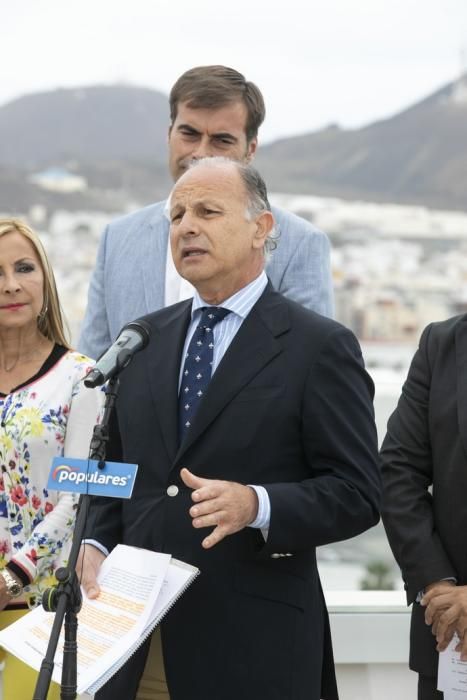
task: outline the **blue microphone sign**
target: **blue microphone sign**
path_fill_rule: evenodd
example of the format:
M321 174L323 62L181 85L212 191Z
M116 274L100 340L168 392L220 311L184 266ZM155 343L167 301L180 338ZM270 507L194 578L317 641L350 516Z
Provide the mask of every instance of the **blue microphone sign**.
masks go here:
M61 457L55 457L52 462L47 486L49 490L72 492L100 496L129 499L132 493L138 468L138 464L111 462L105 461L105 467L101 469L97 460L77 459Z

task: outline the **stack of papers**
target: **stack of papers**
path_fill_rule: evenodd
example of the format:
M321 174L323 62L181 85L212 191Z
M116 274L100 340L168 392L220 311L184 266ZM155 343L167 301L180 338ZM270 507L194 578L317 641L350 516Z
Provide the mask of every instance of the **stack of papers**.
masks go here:
M119 544L104 561L98 579L101 590L99 597L93 600L88 599L83 592L83 605L78 617L78 669L77 692L94 694L118 670L151 633L169 609L183 593L199 572L197 568L173 558L169 555ZM46 651L54 614L45 612L40 606L0 632L0 645L38 671ZM53 680L60 684L62 667L63 631L55 659Z
M456 633L445 651L439 653L438 676L438 689L444 693L444 700L467 700L467 662L460 661L460 653L454 650L459 642L459 638Z

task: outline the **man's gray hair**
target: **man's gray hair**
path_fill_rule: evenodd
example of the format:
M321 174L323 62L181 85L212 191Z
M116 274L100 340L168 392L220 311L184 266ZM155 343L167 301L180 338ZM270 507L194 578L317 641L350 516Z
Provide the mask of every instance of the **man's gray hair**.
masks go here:
M256 168L251 165L223 157L219 156L198 159L194 159L189 165L189 169L195 168L201 165L205 165L213 167L225 164L233 165L237 170L243 182L247 196L247 203L246 216L249 221L266 211L271 211L271 207L268 199L267 187L262 177ZM275 225L265 242L264 250L266 255L270 254L277 246L277 240L278 236Z

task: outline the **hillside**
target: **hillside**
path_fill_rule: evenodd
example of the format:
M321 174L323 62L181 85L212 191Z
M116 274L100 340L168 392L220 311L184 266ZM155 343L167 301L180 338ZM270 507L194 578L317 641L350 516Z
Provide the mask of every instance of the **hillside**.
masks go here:
M431 207L467 209L467 75L440 89L420 102L387 119L353 130L342 129L337 126L261 145L255 163L264 176L271 191L324 195L355 199L423 204ZM14 200L14 183L27 182L29 174L46 167L61 165L86 177L90 190L110 190L118 195L115 201L153 202L158 191L166 192L170 182L166 167L168 114L167 96L150 89L131 86L116 85L66 89L23 96L0 107L0 178ZM21 202L28 202L37 187L22 187ZM8 206L5 190L0 205Z

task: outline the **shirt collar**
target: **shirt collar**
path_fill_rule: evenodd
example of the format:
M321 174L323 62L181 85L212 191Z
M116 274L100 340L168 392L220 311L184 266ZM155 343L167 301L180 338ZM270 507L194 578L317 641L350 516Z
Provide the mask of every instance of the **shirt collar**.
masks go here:
M227 299L219 305L244 319L245 319L254 305L262 294L268 283L267 276L264 269L259 276L254 280ZM192 305L192 320L195 315L202 307L213 306L204 301L195 289Z

